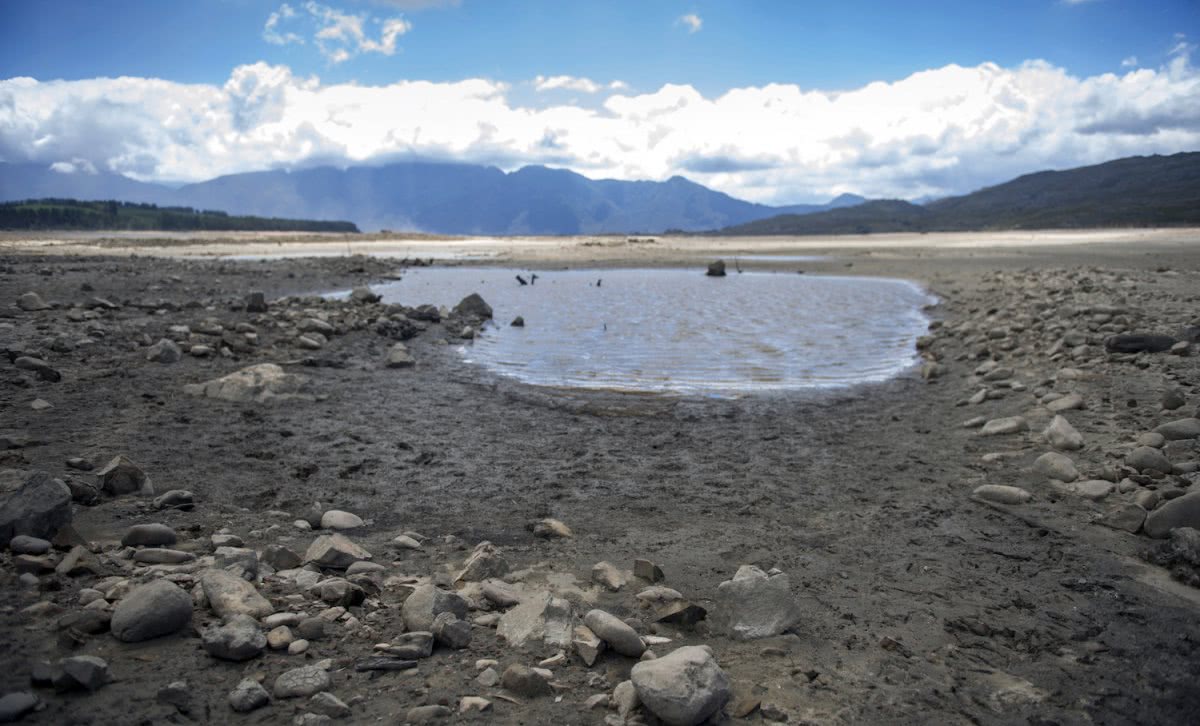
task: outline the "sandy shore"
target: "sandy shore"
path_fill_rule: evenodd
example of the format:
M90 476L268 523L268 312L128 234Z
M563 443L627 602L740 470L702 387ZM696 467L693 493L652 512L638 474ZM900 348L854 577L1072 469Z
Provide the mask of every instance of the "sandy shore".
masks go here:
M31 723L173 722L288 723L319 708L306 698L279 698L247 715L230 710L229 693L246 677L272 687L285 671L314 665L357 722L403 723L445 707L449 721L479 723L647 723L650 706L627 708L625 682L637 660L608 650L589 668L573 645L513 644L502 607L458 575L480 541L492 542L506 563L491 572L528 601L552 592L577 618L597 607L628 621L661 658L681 645L708 645L731 684L722 719L806 723L1186 723L1200 706L1196 569L1165 540L1113 527L1113 511L1158 522L1195 491L1196 439L1156 440L1154 428L1200 414L1196 347L1152 354L1109 354L1104 341L1120 332L1160 333L1181 342L1200 321L1200 232L1194 229L1073 233L885 236L826 239L600 238L509 240L179 239L5 238L0 244L0 321L5 493L40 469L69 483L74 494L73 525L90 556L89 566L55 571L71 550L52 550L43 565L0 554L0 691L30 690L45 707L25 717ZM286 297L377 282L398 272L396 258L336 256L350 252L530 266L675 265L761 254L824 256L823 260L747 260L745 265L921 279L943 299L924 350L927 366L885 383L820 394L714 400L539 389L482 374L457 356L465 319L421 320L419 311ZM301 655L268 648L245 663L222 660L204 645L222 622L198 586L228 534L263 560L254 585L273 611L329 621ZM297 527L315 504L361 516L364 525L343 532L384 568L351 576L328 567L312 577L353 583L364 597L340 600L272 567L280 546L303 556L320 533ZM457 590L467 600L470 643L459 651L443 641L411 670L370 674L358 664L414 627L404 599L425 583ZM78 626L81 611L112 614L132 588L165 576L194 598L191 621L165 636L131 644ZM305 379L300 398L264 402L219 400L185 393L186 387L267 362ZM99 480L74 458L99 466L125 455L150 477L154 491L189 490L194 509L155 508L152 497L90 493ZM81 654L105 659L113 681L89 694L30 686L36 669ZM710 614L695 625L664 619L635 596L653 583L632 576L635 557L659 564L669 587ZM153 566L120 542L133 524L168 524L187 563ZM548 659L551 698L481 680L477 659L494 659L496 672ZM741 601L719 587L746 564L787 577ZM1023 504L1001 505L975 494L981 485L1014 486L1030 495ZM1061 414L1081 438L1080 447L1056 448L1043 431ZM761 640L730 637L729 619L762 622L781 625ZM570 526L573 537L546 539L528 527L549 516ZM1131 465L1146 444L1169 459L1170 473ZM166 337L183 353L173 364L146 360L150 347ZM245 263L212 258L283 253L332 255ZM416 366L388 368L392 346L403 337ZM1020 416L1012 433L983 436L980 424ZM1045 453L1067 456L1076 476L1049 469ZM31 290L49 306L27 311L13 304ZM250 291L264 291L268 312L245 310ZM458 713L470 696L488 700L488 711ZM394 543L405 532L420 536L420 550ZM1055 413L1053 402L1074 394L1080 403ZM37 356L55 375L15 362ZM169 695L180 680L187 698Z

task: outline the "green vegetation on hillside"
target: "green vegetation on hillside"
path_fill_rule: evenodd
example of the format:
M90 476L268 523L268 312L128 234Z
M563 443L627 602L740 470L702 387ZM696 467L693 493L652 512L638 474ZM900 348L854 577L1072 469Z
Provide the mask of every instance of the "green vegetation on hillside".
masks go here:
M267 231L357 233L358 227L350 222L285 219L244 216L231 216L222 211L198 210L186 207L159 207L155 205L110 201L80 201L69 199L39 199L0 204L0 229L44 230L197 231Z
M859 234L889 232L972 231L1029 229L1200 226L1200 151L1166 156L1132 157L1077 169L1034 173L966 195L939 200L923 206L897 200L876 201L849 208L806 215L782 215L719 230L722 235L780 235Z

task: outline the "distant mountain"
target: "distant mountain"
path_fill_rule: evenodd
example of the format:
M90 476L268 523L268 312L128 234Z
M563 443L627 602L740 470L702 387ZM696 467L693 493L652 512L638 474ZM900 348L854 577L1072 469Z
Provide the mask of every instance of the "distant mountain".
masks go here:
M720 234L739 235L781 235L856 234L885 232L1167 226L1200 225L1200 151L1163 156L1132 157L1064 171L1047 171L1021 176L1011 181L962 196L939 199L920 206L897 200L868 202L852 208L827 211L806 215L781 215L721 229Z
M494 167L463 164L408 162L374 167L321 167L295 171L268 171L229 175L175 189L143 183L113 174L59 173L38 165L0 163L0 202L49 197L140 202L223 211L231 215L326 220L350 220L365 230L387 229L470 235L550 235L610 233L655 233L667 230L700 231L744 223L782 213L805 214L860 204L864 198L844 194L827 204L773 207L740 200L676 176L664 182L593 180L570 171L531 165L508 174Z

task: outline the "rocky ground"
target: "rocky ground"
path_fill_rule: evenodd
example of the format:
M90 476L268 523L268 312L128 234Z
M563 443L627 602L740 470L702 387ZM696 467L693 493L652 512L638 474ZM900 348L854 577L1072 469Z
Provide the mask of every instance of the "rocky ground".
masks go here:
M1186 250L1156 257L1111 249L982 259L856 258L858 272L919 277L942 297L917 371L889 383L822 395L706 400L536 389L486 376L460 361L454 348L486 327L486 306L472 299L453 311L380 305L365 289L345 302L299 296L367 284L397 273L393 263L357 257L241 263L143 258L0 257L0 578L0 719L33 723L344 722L611 723L1189 723L1200 706L1200 589L1199 361L1200 255Z

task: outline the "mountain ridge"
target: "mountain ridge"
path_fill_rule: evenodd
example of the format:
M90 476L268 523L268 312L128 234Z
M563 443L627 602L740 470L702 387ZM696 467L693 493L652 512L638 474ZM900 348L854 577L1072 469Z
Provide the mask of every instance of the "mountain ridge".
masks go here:
M323 167L238 173L174 188L109 173L60 173L38 164L0 163L0 202L39 198L67 198L88 201L112 200L223 211L231 215L322 220L351 220L363 229L391 229L466 235L558 235L612 233L657 233L669 229L698 232L784 213L810 213L861 203L863 197L842 194L827 204L769 206L741 200L678 176L662 181L593 180L570 170L530 165L508 173L492 166L416 161L375 166Z
M1134 156L1072 169L1034 172L964 195L942 198L921 206L900 200L876 200L848 208L823 211L807 215L780 215L716 230L715 235L797 235L1075 228L1170 226L1200 225L1200 152L1182 152L1170 155Z

